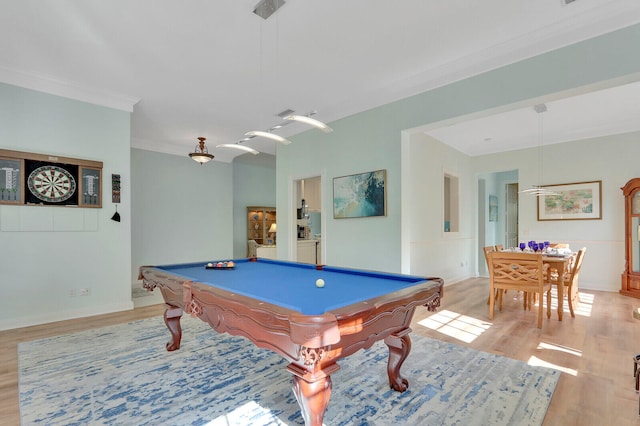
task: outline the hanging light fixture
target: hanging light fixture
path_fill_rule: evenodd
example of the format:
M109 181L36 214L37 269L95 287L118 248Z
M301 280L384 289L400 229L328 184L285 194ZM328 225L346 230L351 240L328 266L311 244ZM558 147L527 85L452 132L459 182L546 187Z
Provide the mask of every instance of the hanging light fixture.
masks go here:
M294 121L306 124L319 129L325 133L329 133L333 131L333 129L324 123L308 116L299 115L295 115L290 115L284 116L284 120Z
M189 153L189 157L195 161L201 164L208 162L214 158L214 155L208 153L208 150L205 144L206 138L202 137L197 137L199 141L195 148L194 152Z
M261 137L276 141L282 144L287 145L291 143L291 141L279 135L272 133L272 131L279 129L293 122L299 122L317 128L326 133L330 133L334 130L324 123L311 117L312 115L316 114L316 110L304 115L294 114L294 110L288 109L276 115L285 120L271 127L266 131L250 131L244 134L250 139L256 137Z
M538 104L533 107L538 116L538 176L537 185L533 185L527 189L519 191L521 193L539 196L546 196L557 195L557 193L541 185L543 173L543 122L543 115L547 110L546 104Z
M254 155L260 154L258 153L260 152L250 147L244 145L240 145L240 141L235 143L229 144L223 144L217 145L217 148L227 148L239 150L250 153Z
M282 144L287 145L291 143L291 141L281 136L277 135L273 133L262 131L250 131L246 133L245 132L245 136L254 137L261 137L276 141Z

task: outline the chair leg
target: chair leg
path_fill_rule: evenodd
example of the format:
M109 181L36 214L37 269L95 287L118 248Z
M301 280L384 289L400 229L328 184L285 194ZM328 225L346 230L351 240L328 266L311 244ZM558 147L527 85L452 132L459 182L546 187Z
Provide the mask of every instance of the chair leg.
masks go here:
M502 290L495 290L496 298L500 298L501 296L501 294ZM489 305L490 301L490 295L487 300L487 305Z
M547 318L550 319L551 315L551 291L550 289L547 293Z
M494 313L495 299L495 295L496 291L491 290L490 292L489 299L489 319L493 319Z
M575 318L574 305L577 302L579 302L579 298L577 292L571 284L568 289L568 293L567 297L571 316Z
M543 307L542 298L543 300L543 296L544 295L540 294L540 300L538 308L538 328L542 329L542 323Z

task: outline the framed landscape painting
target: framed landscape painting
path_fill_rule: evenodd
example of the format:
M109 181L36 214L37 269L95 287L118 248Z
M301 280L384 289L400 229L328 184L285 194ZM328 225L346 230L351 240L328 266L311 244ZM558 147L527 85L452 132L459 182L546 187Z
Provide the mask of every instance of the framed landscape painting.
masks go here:
M553 192L550 194L545 194L538 197L538 221L555 220L573 220L602 219L602 209L601 198L602 194L601 181L593 181L591 182L586 182L552 185L543 185L544 189Z
M335 219L379 216L386 216L386 169L369 172L334 178L333 181L333 211Z

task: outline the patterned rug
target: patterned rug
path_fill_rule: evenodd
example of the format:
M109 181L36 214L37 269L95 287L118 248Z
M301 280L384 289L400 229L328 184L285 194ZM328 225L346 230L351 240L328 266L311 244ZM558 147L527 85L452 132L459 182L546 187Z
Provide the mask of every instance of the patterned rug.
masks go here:
M183 338L180 351L168 352L163 348L170 335L161 317L18 344L21 425L304 425L292 388L292 378L285 368L287 364L278 354L256 347L245 339L216 333L204 322L184 315L183 320ZM393 392L388 386L386 368L388 350L382 341L341 361L341 369L332 374L333 390L324 421L326 425L538 425L542 422L560 374L555 370L529 366L522 362L418 336L412 332L412 350L401 371L410 382L409 390L404 393Z

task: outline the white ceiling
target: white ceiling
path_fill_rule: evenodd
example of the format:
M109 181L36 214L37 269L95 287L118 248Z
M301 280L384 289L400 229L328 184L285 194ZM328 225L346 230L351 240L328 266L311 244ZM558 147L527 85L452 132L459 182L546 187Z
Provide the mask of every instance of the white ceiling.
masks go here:
M329 122L519 60L640 22L640 0L577 0L566 6L563 0L396 0L290 0L267 21L252 13L257 0L109 0L0 0L0 81L125 110L132 110L132 146L184 156L194 149L198 135L206 137L209 149L219 161L230 161L241 152L215 147L219 144L238 142L248 130L265 130L279 122L278 113L289 108L303 114L317 109L316 119ZM583 99L549 101L544 126L549 141L575 139L600 132L637 130L639 89L636 85L588 95ZM428 132L471 156L537 144L538 120L531 107L494 117L433 129ZM256 138L246 144L262 152L275 153L275 143ZM308 128L296 122L276 132L286 137ZM575 128L557 125L573 121ZM612 105L628 106L615 112Z

